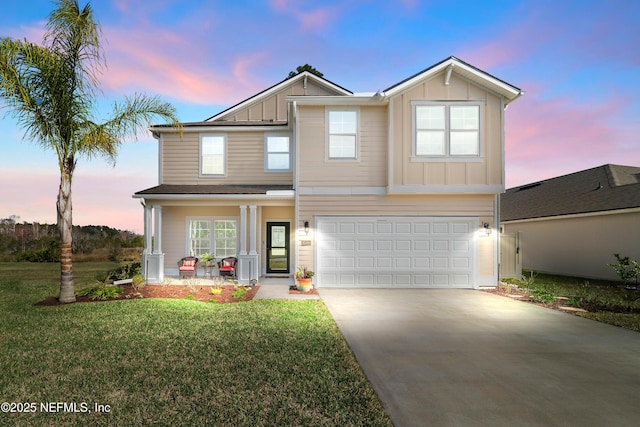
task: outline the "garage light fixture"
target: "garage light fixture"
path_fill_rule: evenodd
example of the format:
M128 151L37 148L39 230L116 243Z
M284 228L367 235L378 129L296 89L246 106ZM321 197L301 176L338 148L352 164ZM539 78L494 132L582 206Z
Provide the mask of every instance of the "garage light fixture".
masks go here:
M489 236L490 235L492 231L488 222L483 222L482 224L482 228L484 229L487 236Z
M304 229L305 235L308 235L309 233L309 221L306 221L305 219L304 224Z

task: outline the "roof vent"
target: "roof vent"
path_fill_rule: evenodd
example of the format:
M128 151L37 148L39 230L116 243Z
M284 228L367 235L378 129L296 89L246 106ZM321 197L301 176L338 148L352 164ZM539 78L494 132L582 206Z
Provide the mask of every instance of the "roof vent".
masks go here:
M537 187L543 184L544 182L545 181L540 181L538 182L537 182L521 186L517 191L522 191Z

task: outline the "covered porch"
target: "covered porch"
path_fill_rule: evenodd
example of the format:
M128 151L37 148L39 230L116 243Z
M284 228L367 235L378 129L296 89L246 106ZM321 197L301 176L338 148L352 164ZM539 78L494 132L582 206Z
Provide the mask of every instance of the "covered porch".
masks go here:
M188 186L172 186L163 185L134 194L139 198L144 209L144 250L142 256L143 275L150 282L163 283L168 279L179 278L178 263L184 256L194 256L200 258L206 253L210 254L216 262L228 257L238 258L235 273L238 283L248 284L268 276L288 277L293 273L295 264L295 241L297 233L294 192L290 186L206 186L202 185ZM196 270L196 278L205 279L204 263L199 263ZM214 266L207 276L212 278L219 273Z

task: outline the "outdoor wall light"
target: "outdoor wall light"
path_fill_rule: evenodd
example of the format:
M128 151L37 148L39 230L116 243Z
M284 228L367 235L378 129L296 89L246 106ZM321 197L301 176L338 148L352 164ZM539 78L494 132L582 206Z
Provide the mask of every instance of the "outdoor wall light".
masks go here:
M309 233L309 221L304 221L304 231L307 236Z
M482 227L485 231L486 235L488 236L490 235L492 231L488 222L484 222L483 224L482 222Z

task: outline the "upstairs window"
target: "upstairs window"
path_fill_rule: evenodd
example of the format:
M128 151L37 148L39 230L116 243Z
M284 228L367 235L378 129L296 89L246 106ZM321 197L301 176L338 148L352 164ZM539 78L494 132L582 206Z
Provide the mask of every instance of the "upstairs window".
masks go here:
M443 157L462 158L479 157L481 152L480 123L480 117L481 111L479 103L414 103L414 115L413 119L415 132L413 151L415 157Z
M357 159L358 118L358 112L353 110L329 110L327 113L328 129L328 159Z
M226 139L225 135L202 135L200 139L200 169L201 175L218 176L224 176L226 172Z
M265 171L291 171L291 166L290 139L288 135L267 134L265 137Z

